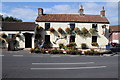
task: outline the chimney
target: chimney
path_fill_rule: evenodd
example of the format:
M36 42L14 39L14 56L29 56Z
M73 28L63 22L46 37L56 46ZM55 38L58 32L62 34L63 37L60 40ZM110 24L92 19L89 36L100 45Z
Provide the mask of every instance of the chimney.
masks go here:
M43 9L42 8L38 8L38 16L42 16L43 14Z
M80 16L83 16L84 14L83 15L84 11L83 6L81 5L79 10Z
M101 17L105 17L105 14L104 5L101 12L100 10L100 13Z

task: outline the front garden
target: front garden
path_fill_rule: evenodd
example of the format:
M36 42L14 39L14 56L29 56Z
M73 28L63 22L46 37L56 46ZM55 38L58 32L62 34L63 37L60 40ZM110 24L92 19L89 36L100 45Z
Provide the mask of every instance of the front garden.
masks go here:
M81 49L76 48L76 43L74 42L73 42L69 43L69 44L65 46L64 44L59 44L59 48L47 48L49 49L44 48L40 48L38 47L34 49L35 48L31 48L30 51L31 53L42 54L56 54L71 55L95 55L102 56L104 54L111 54L112 52L108 50L92 49L94 48L90 49L89 49L85 43L82 43L81 45Z

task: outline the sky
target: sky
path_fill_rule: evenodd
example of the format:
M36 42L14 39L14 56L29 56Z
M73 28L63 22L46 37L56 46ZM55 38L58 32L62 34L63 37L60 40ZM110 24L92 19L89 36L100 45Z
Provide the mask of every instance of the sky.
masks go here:
M2 10L0 12L3 16L11 16L15 17L19 19L21 19L25 22L35 22L35 20L38 15L38 8L43 8L45 14L79 14L78 11L80 7L80 5L83 5L84 10L84 14L95 15L100 15L100 10L101 12L103 5L104 7L106 12L106 16L110 22L110 25L118 25L118 2L2 2L2 5L1 3L0 7L2 7Z

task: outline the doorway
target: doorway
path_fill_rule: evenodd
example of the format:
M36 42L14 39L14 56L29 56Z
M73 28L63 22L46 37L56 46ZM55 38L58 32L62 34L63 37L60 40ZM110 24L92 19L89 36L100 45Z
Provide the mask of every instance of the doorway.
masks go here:
M24 33L25 39L25 48L32 48L32 35L34 34L28 33Z

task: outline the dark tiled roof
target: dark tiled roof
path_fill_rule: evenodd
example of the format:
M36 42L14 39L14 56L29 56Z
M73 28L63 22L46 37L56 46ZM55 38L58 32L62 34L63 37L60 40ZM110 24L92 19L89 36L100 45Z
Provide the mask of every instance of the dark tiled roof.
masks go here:
M120 25L111 25L110 28L112 32L116 31L120 31Z
M50 22L48 21L53 22L88 22L101 23L109 23L109 22L106 17L102 17L99 15L87 15L81 16L78 14L45 14L41 16L38 16L36 19L37 22L44 22L46 21Z
M35 26L35 22L2 22L2 31L34 31L36 24Z

